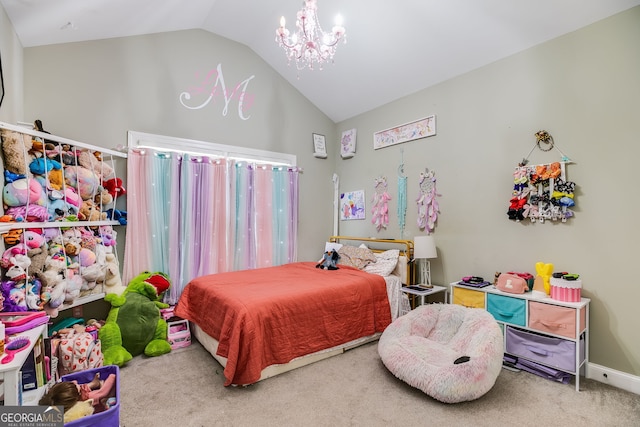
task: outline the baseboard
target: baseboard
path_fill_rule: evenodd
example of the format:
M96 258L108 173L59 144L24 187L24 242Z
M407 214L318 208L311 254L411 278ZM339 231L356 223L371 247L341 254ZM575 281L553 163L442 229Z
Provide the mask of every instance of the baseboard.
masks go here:
M640 377L619 371L593 363L588 363L587 378L591 379L640 395Z

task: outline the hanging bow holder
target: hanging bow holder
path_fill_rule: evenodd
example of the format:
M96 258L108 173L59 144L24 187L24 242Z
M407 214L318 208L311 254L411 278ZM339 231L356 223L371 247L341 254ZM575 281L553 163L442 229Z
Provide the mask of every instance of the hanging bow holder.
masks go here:
M538 222L543 223L548 220L565 222L574 216L572 208L575 204L575 182L568 181L567 177L566 166L572 162L555 144L552 137L548 132L541 130L535 134L536 142L527 156L519 163L514 172L514 184L507 215L510 220L521 221L528 219L532 222ZM544 152L556 149L561 155L561 161L554 162L547 164L529 165L529 157L536 148Z

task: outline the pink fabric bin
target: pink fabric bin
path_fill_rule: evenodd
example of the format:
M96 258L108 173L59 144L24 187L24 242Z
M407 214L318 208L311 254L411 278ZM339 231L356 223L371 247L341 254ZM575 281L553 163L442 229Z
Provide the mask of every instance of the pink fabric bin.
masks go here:
M71 381L76 380L81 384L87 383L94 379L96 373L99 373L101 379L105 379L111 374L116 374L115 390L116 404L104 411L87 416L65 424L65 427L119 427L120 401L119 368L115 365L107 365L98 368L81 371L66 375L61 378L62 381Z
M581 289L582 285L580 280L571 281L559 278L550 278L550 297L559 301L568 302L581 302Z

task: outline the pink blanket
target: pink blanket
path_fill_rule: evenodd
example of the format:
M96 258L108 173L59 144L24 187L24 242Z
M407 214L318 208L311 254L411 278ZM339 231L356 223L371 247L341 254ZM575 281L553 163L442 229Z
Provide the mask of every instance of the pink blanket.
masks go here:
M287 363L294 358L332 347L382 331L391 323L391 316L384 277L344 266L332 271L315 268L315 263L300 262L273 267L209 275L194 279L185 288L176 307L176 315L195 323L211 336L219 341L218 354L228 359L224 372L226 380L225 385L254 383L259 380L262 369L273 364Z

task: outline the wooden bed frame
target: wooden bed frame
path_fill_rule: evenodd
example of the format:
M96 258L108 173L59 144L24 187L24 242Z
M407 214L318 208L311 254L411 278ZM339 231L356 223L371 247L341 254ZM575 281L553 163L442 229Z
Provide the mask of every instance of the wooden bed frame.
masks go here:
M378 340L382 333L376 333L332 348L323 350L303 356L294 359L288 363L269 366L262 370L259 381L278 375L303 366L338 355L356 347ZM400 249L400 255L407 257L407 282L413 285L414 274L413 261L413 241L407 240L364 238L344 236L333 236L328 240L333 243L352 244L358 241L358 245L364 243L369 247L369 243L375 243L376 248L368 248L375 253L380 253L390 249ZM194 336L209 353L225 368L228 359L224 357L217 355L218 341L204 332L198 325L192 323L191 326Z

